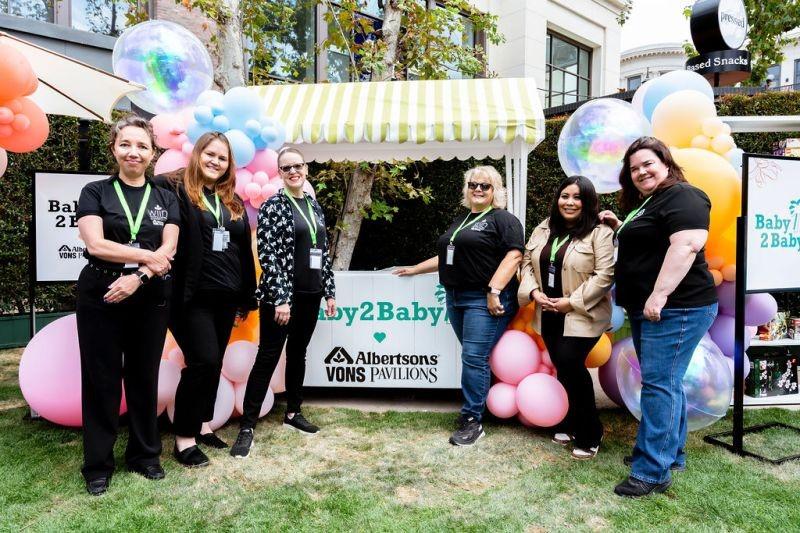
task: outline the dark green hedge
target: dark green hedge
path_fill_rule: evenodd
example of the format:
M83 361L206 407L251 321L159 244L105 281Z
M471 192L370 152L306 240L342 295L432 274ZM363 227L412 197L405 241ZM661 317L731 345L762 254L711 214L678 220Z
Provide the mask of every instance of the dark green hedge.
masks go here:
M401 202L392 223L365 220L354 254L352 268L359 270L380 269L395 265L412 264L433 254L436 237L447 227L459 209L462 176L466 170L478 164L491 164L504 171L503 160L461 161L453 160L419 164L409 170L409 176L418 172L420 183L432 187L434 198L428 206L419 200ZM43 148L31 154L10 154L10 166L2 180L0 191L0 313L23 312L27 310L28 228L31 208L30 181L33 170L78 170L78 121L73 119L50 117L52 131L47 143ZM558 136L565 118L547 120L546 138L529 157L529 179L526 234L547 215L553 190L563 174L558 161L556 149ZM725 96L718 103L719 115L800 115L800 93L769 92L751 96ZM37 303L42 310L56 311L74 308L73 284L40 285ZM105 149L107 126L93 122L90 128L91 157L90 171L107 172L112 162ZM769 153L773 142L786 137L800 137L800 133L736 134L735 138L739 146L748 152ZM800 314L800 298L785 298L782 304ZM603 195L602 208L616 208L615 195Z

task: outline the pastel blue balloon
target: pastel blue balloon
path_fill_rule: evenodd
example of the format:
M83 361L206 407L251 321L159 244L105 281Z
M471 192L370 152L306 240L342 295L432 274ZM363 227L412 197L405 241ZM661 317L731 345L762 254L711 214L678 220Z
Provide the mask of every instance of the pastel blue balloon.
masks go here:
M252 138L259 136L261 129L261 125L258 120L250 119L245 123L244 128L245 133Z
M694 72L683 70L675 70L668 73L648 82L649 86L644 96L642 108L644 114L648 121L651 121L653 113L658 104L665 98L671 94L683 90L695 90L705 94L713 103L714 99L713 89L704 77Z
M259 120L263 113L263 101L256 92L245 87L235 87L227 92L223 97L223 101L226 115L230 121L230 125L232 129L245 130L245 126L249 120Z
M263 140L260 136L256 136L251 138L257 151L263 150L267 148L268 148L268 143Z
M260 135L261 139L267 143L275 143L277 139L278 135L277 129L273 126L266 126L261 130Z
M252 161L255 155L256 148L253 141L242 131L237 129L232 129L224 133L230 144L236 166L239 168L246 166Z
M612 310L611 322L610 327L608 331L615 332L619 330L624 324L625 318L625 314L623 308L619 306L613 305Z
M223 95L219 92L214 90L206 90L201 93L196 100L195 105L200 106L206 106L211 107L215 104L222 105L222 99Z
M201 124L196 121L192 121L187 128L186 134L189 140L194 144L196 143L200 136L207 132L212 131L209 125L205 125Z
M213 118L212 123L212 128L216 131L224 132L231 129L229 120L226 115L218 115Z
M212 112L215 116L218 115L222 115L225 113L225 109L224 104L221 99L218 101L216 101L211 104L211 108Z
M209 124L213 120L214 116L210 107L206 105L200 105L195 107L193 115L196 121L201 124Z

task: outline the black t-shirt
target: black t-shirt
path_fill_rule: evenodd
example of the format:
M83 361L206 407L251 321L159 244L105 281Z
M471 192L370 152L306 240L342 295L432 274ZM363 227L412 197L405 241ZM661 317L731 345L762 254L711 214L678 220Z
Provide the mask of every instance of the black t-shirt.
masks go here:
M703 191L686 183L678 183L668 188L656 192L637 216L622 228L617 235L619 243L616 267L616 303L630 310L641 311L647 299L652 292L670 243L670 236L679 231L697 229L709 230L711 201ZM665 308L692 308L711 304L717 301L713 278L708 269L703 249L696 256L687 274L667 300Z
M310 250L313 246L311 236L312 230L297 208L302 209L306 219L313 223L309 215L307 202L303 199L295 199L295 202L291 202L295 234L294 249L294 292L312 294L323 292L322 269L310 269ZM327 245L326 238L326 231L324 222L312 209L317 224L317 239L316 248L323 251Z
M147 184L150 184L150 193L136 241L142 249L153 251L160 247L162 240L161 236L165 224L180 225L180 212L176 197L172 192L156 186L147 178L146 185L135 187L127 185L115 175L102 180L89 183L82 189L79 199L77 213L78 219L90 215L100 216L103 221L103 235L105 239L124 244L130 243L131 235L129 222L114 186L114 182L118 181L134 221L137 217ZM92 262L106 268L122 269L124 264L107 262L91 256L87 249L83 255Z
M201 223L201 233L204 250L200 275L197 287L198 291L225 292L239 292L242 282L239 243L249 229L242 218L232 221L230 212L220 200L220 211L224 226L231 236L226 249L222 251L212 251L213 229L219 226L213 213L206 208L201 211L200 219ZM216 208L216 201L213 192L204 187L203 191L207 200L212 207Z
M522 225L517 218L505 209L494 209L474 223L481 213L460 214L446 232L440 236L437 242L440 281L444 287L465 290L486 290L491 279L503 259L510 250L524 250L524 237ZM447 247L454 232L466 218L467 222L454 239L455 250L452 265L446 265ZM516 278L512 277L510 284L516 285Z
M551 234L546 246L541 250L539 261L543 291L548 298L559 298L563 297L562 277L561 274L564 258L569 244L569 240L562 245L556 253L554 264L555 271L554 276L554 286L550 287L548 283L549 277L550 257L556 236ZM543 312L541 317L542 323L542 331L550 335L563 335L565 318L566 314L551 312ZM563 241L565 235L558 236L559 244Z

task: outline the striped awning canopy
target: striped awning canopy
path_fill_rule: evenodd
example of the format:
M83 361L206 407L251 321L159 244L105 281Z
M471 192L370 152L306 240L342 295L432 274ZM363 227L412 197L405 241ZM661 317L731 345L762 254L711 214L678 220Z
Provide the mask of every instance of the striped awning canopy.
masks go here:
M420 160L506 156L510 145L525 146L529 152L544 138L544 116L535 83L532 79L516 78L512 79L495 79L338 83L260 86L254 88L265 100L266 114L286 126L288 142L301 148L308 159L341 161Z

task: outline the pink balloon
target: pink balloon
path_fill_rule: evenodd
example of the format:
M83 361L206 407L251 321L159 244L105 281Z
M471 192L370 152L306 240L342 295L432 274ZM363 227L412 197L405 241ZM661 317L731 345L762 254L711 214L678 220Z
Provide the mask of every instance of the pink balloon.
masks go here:
M250 199L252 198L259 199L261 195L261 188L258 184L250 182L244 186L244 190L245 198ZM253 206L258 208L258 205Z
M540 352L534 340L526 333L515 330L507 330L496 344L490 356L489 362L492 372L502 381L511 385L515 385L537 370L541 361Z
M158 392L157 402L159 415L170 405L174 405L175 395L181 375L181 369L178 364L170 360L161 359L159 363Z
M220 376L220 380L217 391L217 396L214 410L214 414L209 424L210 429L216 430L224 425L230 418L234 410L235 398L234 386L225 376Z
M487 407L490 412L499 418L511 418L519 412L516 404L516 386L505 383L497 383L490 388L487 397Z
M166 359L176 364L180 370L186 367L185 360L182 350L178 347L171 349L167 355Z
M277 365L270 382L270 389L275 393L281 393L286 391L285 380L286 356L285 347L284 347Z
M7 153L4 149L0 148L0 177L2 177L7 169L8 163Z
M248 203L245 203L245 209L247 213L248 217L249 226L251 231L255 231L257 224L258 210ZM253 235L253 239L256 239L255 235Z
M252 174L252 181L258 185L263 186L269 183L269 177L266 172L258 171Z
M243 414L243 404L246 387L246 383L237 383L234 385L235 401L235 412L239 414ZM274 404L274 393L269 387L258 416L261 417L266 416L272 408Z
M223 359L222 370L222 374L227 378L234 383L246 382L255 361L258 345L248 341L240 340L232 343L227 346Z
M164 152L155 163L154 172L157 175L173 171L181 168L185 168L188 164L189 158L186 154L181 151L180 147L177 149L169 149Z
M303 185L302 190L308 193L312 198L316 199L315 192L314 188L308 180L306 180Z
M235 176L235 192L243 199L247 198L245 190L246 185L252 181L252 173L244 168L236 169Z
M524 426L529 427L535 428L538 427L523 416L522 413L517 413L517 418Z
M546 350L540 350L541 359L542 363L543 364L550 368L553 368L553 363L550 357L549 351L545 349Z
M182 146L181 147L181 151L185 154L190 157L192 152L194 148L193 144L187 140L187 141L183 142Z
M541 427L551 427L561 422L568 412L568 400L566 391L556 378L543 374L534 374L528 376L520 382L517 388L516 398L519 411L529 422Z
M272 197L278 192L276 188L271 184L267 183L268 184L263 185L261 190L262 192L262 198L266 200Z
M271 177L269 181L269 183L275 186L277 190L279 190L285 186L283 181L282 178L278 177Z
M183 117L177 113L163 113L155 116L150 120L156 139L157 146L164 149L170 149L181 150L187 139L185 135L185 125Z
M261 171L266 172L270 177L278 175L277 158L277 152L269 149L257 150L252 161L247 165L247 169L254 173Z
M121 400L119 414L122 415L126 413L127 411L127 404L124 384L123 382L122 387Z
M78 427L82 426L80 355L78 342L76 316L71 314L54 321L39 331L28 344L23 352L19 367L19 385L24 398L31 408L49 421L63 426Z
M264 200L260 195L260 192L258 196L251 196L249 199L250 204L256 209L260 208L260 207Z

